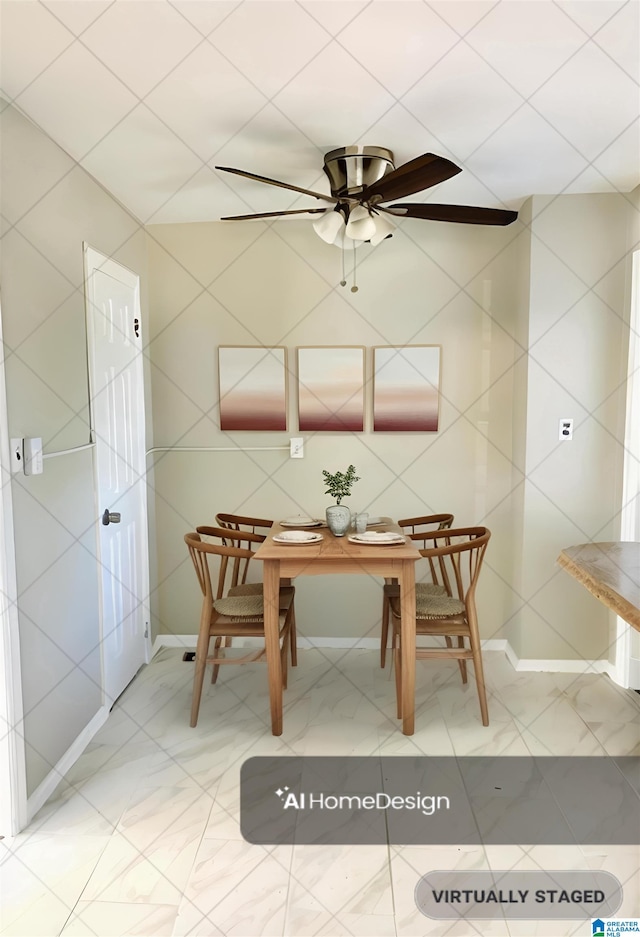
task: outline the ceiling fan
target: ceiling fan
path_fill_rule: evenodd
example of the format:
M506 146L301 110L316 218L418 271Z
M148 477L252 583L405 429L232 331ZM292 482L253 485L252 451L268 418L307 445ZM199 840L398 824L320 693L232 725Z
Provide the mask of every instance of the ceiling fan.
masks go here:
M220 220L249 220L307 214L321 215L313 227L323 240L347 249L365 241L376 244L392 234L394 227L390 218L411 218L458 223L507 226L517 219L517 212L509 210L445 204L401 202L395 201L427 189L456 175L463 170L447 159L430 153L419 156L395 169L393 152L386 148L371 146L348 146L332 150L324 156L324 171L329 178L331 195L320 193L235 168L216 165L216 169L303 194L330 203L332 207L317 207L229 216Z

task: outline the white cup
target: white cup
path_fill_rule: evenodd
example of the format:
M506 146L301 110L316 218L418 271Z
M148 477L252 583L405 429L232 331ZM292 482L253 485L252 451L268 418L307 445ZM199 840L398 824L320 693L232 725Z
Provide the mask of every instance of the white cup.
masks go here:
M360 534L365 532L367 528L367 524L369 516L370 515L366 512L356 514L355 521L355 525L356 533Z

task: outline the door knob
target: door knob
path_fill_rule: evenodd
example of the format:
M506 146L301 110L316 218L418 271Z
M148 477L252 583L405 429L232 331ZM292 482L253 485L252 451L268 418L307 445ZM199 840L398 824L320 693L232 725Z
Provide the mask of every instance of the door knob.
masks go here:
M106 508L102 516L102 523L105 527L111 523L120 523L121 519L121 514L117 512L111 512Z

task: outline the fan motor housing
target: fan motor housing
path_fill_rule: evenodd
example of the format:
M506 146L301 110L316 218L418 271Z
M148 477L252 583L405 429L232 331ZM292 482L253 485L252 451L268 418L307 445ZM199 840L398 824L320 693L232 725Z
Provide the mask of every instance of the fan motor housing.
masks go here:
M356 196L395 168L393 151L385 148L374 146L359 146L353 145L332 150L324 155L324 171L329 179L332 193L335 197Z

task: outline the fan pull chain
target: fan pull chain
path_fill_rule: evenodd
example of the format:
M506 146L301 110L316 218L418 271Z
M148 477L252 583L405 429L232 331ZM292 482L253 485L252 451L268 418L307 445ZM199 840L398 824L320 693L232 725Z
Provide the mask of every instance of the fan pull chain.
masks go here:
M339 284L343 287L346 286L346 282L345 259L345 254L344 241L341 247L342 271L342 278Z
M356 283L357 254L357 250L354 245L353 258L354 256L353 269L353 284L351 288L351 292L354 293L358 292L358 287Z

